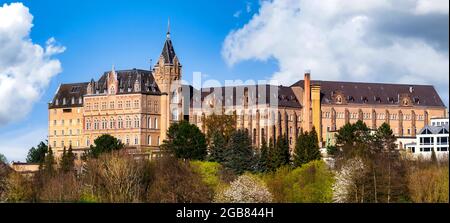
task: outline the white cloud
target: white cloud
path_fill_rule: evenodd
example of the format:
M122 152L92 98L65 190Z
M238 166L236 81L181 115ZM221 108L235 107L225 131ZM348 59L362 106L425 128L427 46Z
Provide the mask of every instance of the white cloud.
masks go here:
M36 101L38 101L42 93L48 85L52 77L61 72L62 69L59 60L51 58L56 54L62 53L66 48L56 45L56 41L53 37L48 40L44 49L39 45L33 43L29 36L32 26L33 17L29 12L28 8L21 3L12 3L10 4L4 4L0 9L0 100L1 104L0 109L0 126L22 118L27 115Z
M385 15L393 15L424 16L415 14L424 0L402 0L398 1L376 0L323 0L319 1L307 0L266 0L261 2L260 9L247 24L236 30L232 30L223 42L222 56L230 66L242 61L254 59L264 61L272 58L277 60L279 65L279 71L273 74L272 78L280 81L285 84L290 84L302 78L304 69L312 69L312 79L415 83L422 84L434 84L443 98L444 102L448 101L448 74L449 66L448 49L440 50L435 49L428 39L405 34L405 30L400 33L390 30L388 33L377 27L383 24ZM448 27L434 27L438 30L443 29L448 31ZM400 18L409 18L404 16Z
M0 145L0 153L5 155L9 162L14 161L25 161L28 151L31 147L35 147L39 144L40 140L44 141L47 137L47 130L45 127L41 128L31 127L26 127L9 132L5 132L0 134L0 141L2 142Z
M449 12L449 1L447 0L418 0L415 10L416 13L418 14L437 13L448 14Z

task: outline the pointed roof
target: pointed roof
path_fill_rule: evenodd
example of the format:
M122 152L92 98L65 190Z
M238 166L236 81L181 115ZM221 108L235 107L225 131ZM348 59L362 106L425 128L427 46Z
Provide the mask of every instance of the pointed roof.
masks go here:
M161 55L164 59L164 62L167 64L173 64L173 61L176 56L173 46L172 42L171 42L170 38L167 38L164 45Z
M174 59L176 56L174 48L172 42L170 38L170 21L168 21L168 28L166 36L166 40L164 44L164 46L162 50L161 55L164 59L164 63L169 64L174 64Z

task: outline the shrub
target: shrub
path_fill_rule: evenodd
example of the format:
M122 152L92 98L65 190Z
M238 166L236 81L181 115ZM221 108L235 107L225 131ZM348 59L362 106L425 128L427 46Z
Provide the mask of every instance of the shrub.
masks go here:
M273 198L267 187L263 181L254 175L249 174L245 174L240 176L228 186L221 188L216 194L214 198L214 202L221 203L265 203L272 202Z
M422 203L449 203L449 169L448 165L439 166L437 165L433 165L425 167L412 169L408 175L408 186L411 198L413 202Z
M332 186L334 181L332 172L328 168L326 164L322 161L316 161L318 160L310 162L292 170L288 167L284 167L280 168L274 173L267 175L264 177L271 192L274 196L274 202L286 202L288 203L293 202L297 203L302 202L313 203L321 203L330 202L332 197Z

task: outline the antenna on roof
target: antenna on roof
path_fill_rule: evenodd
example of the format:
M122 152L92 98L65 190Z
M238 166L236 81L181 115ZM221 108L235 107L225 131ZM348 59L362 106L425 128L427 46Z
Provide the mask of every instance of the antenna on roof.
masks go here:
M150 58L150 72L152 69L152 58Z

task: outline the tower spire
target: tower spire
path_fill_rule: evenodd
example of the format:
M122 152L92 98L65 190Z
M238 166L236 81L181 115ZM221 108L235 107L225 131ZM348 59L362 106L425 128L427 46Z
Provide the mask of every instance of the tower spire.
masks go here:
M170 17L168 17L168 25L167 34L166 35L167 39L170 39Z

